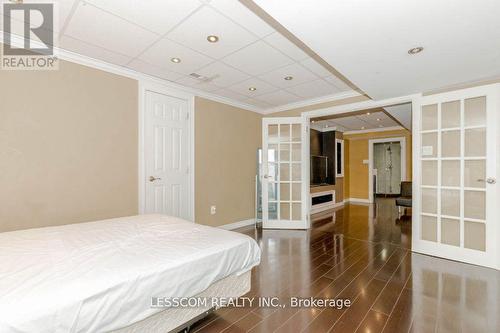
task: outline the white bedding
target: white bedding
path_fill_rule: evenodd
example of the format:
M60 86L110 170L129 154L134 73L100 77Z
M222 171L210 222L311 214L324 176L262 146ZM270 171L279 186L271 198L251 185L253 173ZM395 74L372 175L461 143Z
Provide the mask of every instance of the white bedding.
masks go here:
M260 250L255 241L248 236L220 229L195 224L176 218L159 215L144 215L101 221L4 233L0 233L0 332L104 332L118 329L144 319L162 310L150 307L152 297L182 297L193 296L208 288L211 284L232 274L242 274L260 262Z

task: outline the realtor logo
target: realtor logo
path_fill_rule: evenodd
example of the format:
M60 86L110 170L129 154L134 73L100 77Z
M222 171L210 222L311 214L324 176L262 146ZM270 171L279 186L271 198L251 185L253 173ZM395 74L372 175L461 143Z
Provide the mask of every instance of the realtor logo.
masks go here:
M1 63L1 69L6 70L50 70L57 69L57 58L54 53L54 46L56 39L54 35L55 21L55 3L3 3L3 10L4 17L3 24L3 38L4 42Z

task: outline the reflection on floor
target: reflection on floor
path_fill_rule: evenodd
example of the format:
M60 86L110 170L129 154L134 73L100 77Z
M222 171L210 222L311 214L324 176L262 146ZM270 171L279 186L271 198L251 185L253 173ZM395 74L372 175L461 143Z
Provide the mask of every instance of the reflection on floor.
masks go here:
M256 230L249 228L238 230L257 239L263 251L262 262L252 273L252 289L247 297L276 296L286 305L290 297L347 298L353 302L349 308L260 308L256 306L241 308L222 308L194 325L193 331L202 332L415 332L500 332L500 273L493 270L409 252L411 237L411 218L405 217L399 220L393 199L378 199L376 205L348 205L333 212L313 217L313 228L307 231L287 230Z

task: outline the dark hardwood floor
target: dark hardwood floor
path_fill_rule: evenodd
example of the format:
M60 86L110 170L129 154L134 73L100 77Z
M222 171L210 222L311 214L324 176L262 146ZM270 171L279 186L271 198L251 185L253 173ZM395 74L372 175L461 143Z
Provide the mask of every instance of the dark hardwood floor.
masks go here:
M249 228L238 230L256 239L262 248L262 263L252 271L252 288L247 297L278 296L282 304L288 304L290 297L343 298L352 301L351 306L342 309L332 308L260 308L256 306L241 308L221 308L194 325L191 331L198 332L361 332L365 333L394 332L500 332L500 273L493 270L409 252L411 245L411 222L409 217L398 218L393 199L378 198L376 205L348 205L335 211L313 216L313 228L307 231L281 230L266 230Z

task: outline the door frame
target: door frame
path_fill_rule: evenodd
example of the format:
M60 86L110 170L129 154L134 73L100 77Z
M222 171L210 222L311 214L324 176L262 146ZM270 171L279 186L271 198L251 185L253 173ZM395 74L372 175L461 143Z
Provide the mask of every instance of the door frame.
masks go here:
M369 203L373 203L374 190L373 185L374 156L373 157L374 144L377 143L395 142L399 142L401 147L401 160L400 164L401 170L401 181L406 180L406 137L392 137L390 138L385 138L369 139L369 165L368 182L369 194L368 192L369 198L368 197Z
M195 135L194 131L195 117L194 107L195 101L195 95L174 89L170 87L146 80L140 80L138 84L138 210L139 214L145 214L146 186L146 178L145 165L146 161L145 150L145 131L146 96L147 92L152 92L169 96L187 101L189 118L188 127L188 147L189 151L188 155L189 177L189 189L188 193L189 201L189 221L195 222Z
M312 118L353 112L408 103L412 103L412 138L418 137L418 131L420 119L417 116L415 110L420 110L422 93L414 94L380 100L372 100L368 99L364 101L347 104L309 111L301 114L309 124L311 119ZM418 168L418 158L416 158L420 148L419 140L412 140L412 182L415 184L419 183L420 175L420 171ZM419 222L417 214L412 214L412 251L417 252L421 252L415 244L416 236L419 235ZM412 197L414 198L413 205L420 205L417 186L412 186ZM417 209L413 209L414 212L418 211Z
M301 157L302 161L301 166L302 179L301 194L301 222L304 222L304 226L299 223L286 223L291 227L283 228L283 227L280 221L276 222L266 222L267 226L264 228L265 216L267 214L268 202L267 197L268 193L264 190L267 186L267 182L263 177L261 181L262 187L262 212L263 228L268 229L301 230L305 230L311 228L310 215L310 195L309 197L310 171L309 155L310 147L310 138L309 134L310 128L309 124L304 116L299 116L295 117L262 117L262 170L264 175L268 173L267 156L265 150L268 134L268 124L287 124L300 119L301 129Z

